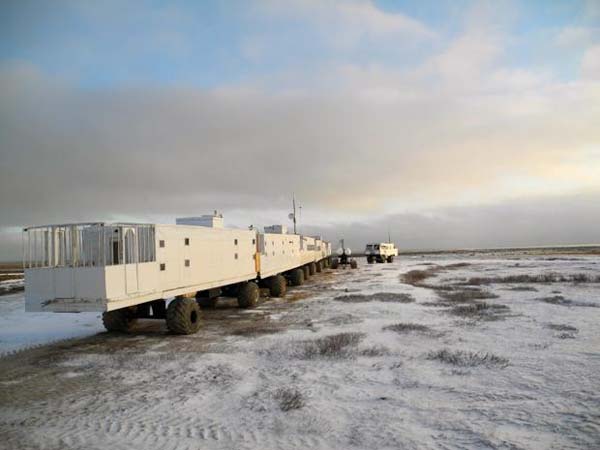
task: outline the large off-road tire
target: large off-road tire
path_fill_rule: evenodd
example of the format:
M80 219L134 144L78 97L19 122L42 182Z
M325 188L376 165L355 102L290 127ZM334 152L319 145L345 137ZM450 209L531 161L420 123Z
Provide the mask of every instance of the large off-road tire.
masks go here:
M309 274L312 276L316 274L317 270L316 268L316 264L313 262L311 262L308 266L309 270Z
M287 289L287 283L285 278L281 275L276 275L267 279L267 285L269 289L269 293L271 297L284 297Z
M241 283L238 293L238 306L241 308L250 308L256 306L260 297L260 290L257 284L253 282L247 282L242 284Z
M336 258L334 258L331 263L331 268L333 269L337 269L339 265L339 260Z
M167 315L166 319L167 327L172 333L185 335L195 333L201 328L201 311L199 306L195 299L191 298L175 298L169 305L167 309Z
M297 269L292 270L289 275L291 284L293 286L299 286L303 284L304 282L304 272L301 268L297 268Z
M357 269L357 261L354 259L353 258L350 262L350 265L351 269Z
M393 263L394 257L392 256L388 256L387 258L387 262L389 263Z
M374 260L373 256L368 256L367 259L368 264L373 264Z
M316 271L317 273L321 273L323 269L323 262L321 261L319 261L315 263L316 265Z
M103 324L107 331L124 332L128 332L132 330L137 320L135 316L135 308L124 308L106 312L103 313L102 318Z
M304 273L304 279L307 280L308 280L311 274L310 275L310 270L308 266L306 265L302 267L302 269Z

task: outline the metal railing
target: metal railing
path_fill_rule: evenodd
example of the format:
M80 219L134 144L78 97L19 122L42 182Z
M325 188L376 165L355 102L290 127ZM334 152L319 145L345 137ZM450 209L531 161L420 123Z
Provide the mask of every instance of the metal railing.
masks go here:
M156 261L156 245L154 225L146 224L119 224L86 223L76 224L51 225L27 228L23 230L23 268L62 267L95 267Z

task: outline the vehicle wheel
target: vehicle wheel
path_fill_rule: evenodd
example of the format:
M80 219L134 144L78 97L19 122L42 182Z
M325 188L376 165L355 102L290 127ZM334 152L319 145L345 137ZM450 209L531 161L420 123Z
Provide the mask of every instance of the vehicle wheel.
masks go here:
M285 295L287 288L287 283L285 278L281 275L276 275L269 278L268 281L269 292L271 297L282 297Z
M368 264L373 264L374 260L372 256L368 256L367 259Z
M309 273L312 277L317 272L316 268L316 264L313 262L308 265L309 271Z
M317 263L316 261L316 271L317 273L321 273L323 269L323 263L322 261L318 261Z
M387 259L388 264L389 263L393 263L394 258L393 256L389 256Z
M135 316L135 308L123 308L115 310L102 313L102 318L103 324L107 331L128 332L132 330L137 320Z
M260 290L257 284L253 282L246 282L241 285L238 294L238 306L241 308L248 308L256 306L258 302L260 295Z
M350 261L350 265L351 269L356 269L357 267L357 261L354 259Z
M331 264L331 268L333 269L337 269L339 265L339 260L336 258L332 260Z
M196 333L199 329L201 325L201 311L199 306L195 299L189 298L175 298L168 306L166 319L167 327L172 333L186 335Z
M308 266L303 266L302 269L304 273L304 280L308 280L310 276L310 270Z
M303 284L304 282L304 271L300 268L299 268L292 270L290 273L290 280L292 285L295 286L299 286Z

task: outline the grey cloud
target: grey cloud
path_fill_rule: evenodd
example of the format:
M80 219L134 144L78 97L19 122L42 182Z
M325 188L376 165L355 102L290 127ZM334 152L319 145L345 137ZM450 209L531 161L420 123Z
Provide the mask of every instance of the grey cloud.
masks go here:
M600 192L582 194L534 198L488 205L446 208L421 213L394 214L381 217L373 217L370 221L341 224L328 228L310 227L303 230L309 233L319 233L336 242L342 237L353 250L363 250L365 243L386 241L389 227L392 239L401 249L408 250L519 247L553 245L600 244L600 233L597 228L600 221Z
M493 203L499 200L497 181L506 175L561 170L558 161L568 152L598 140L598 109L578 86L563 94L555 88L549 97L535 100L544 106L526 114L512 111L515 100L529 101L521 92L510 97L485 94L454 98L447 89L430 89L406 79L396 85L381 84L382 93L373 97L360 80L328 92L316 90L312 93L269 92L257 89L126 88L85 91L48 78L31 67L5 67L0 70L0 228L46 223L113 218L150 221L158 217L194 214L215 209L245 211L251 216L263 210L279 211L286 216L292 191L326 223L339 223L344 214L376 218L382 204L397 212L412 204L439 210L445 205L458 204L465 194L474 193L481 203ZM434 228L423 227L422 218L401 228L430 229L431 247L448 244ZM410 96L397 98L393 95L403 89L411 92ZM560 110L562 97L569 98L567 111ZM377 77L367 85L378 87Z

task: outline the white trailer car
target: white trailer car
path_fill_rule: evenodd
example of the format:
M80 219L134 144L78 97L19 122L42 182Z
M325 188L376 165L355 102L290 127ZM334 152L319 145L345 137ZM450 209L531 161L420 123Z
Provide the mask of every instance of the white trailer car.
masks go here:
M389 263L393 262L394 257L398 256L398 250L393 243L375 243L366 245L365 254L367 258L368 263L371 264L376 261L380 263L388 262Z
M200 307L214 307L219 294L235 295L241 308L256 306L260 294L258 285L268 288L273 297L285 295L287 284L300 285L310 275L329 265L332 246L324 240L288 233L284 226L267 227L268 232L262 233L252 229L223 229L222 216L216 215L179 219L176 225L121 223L86 223L40 226L23 229L26 311L69 312L101 311L106 329L113 331L128 331L138 318L165 318L170 331L181 334L195 333L200 327ZM175 297L166 309L165 299Z

